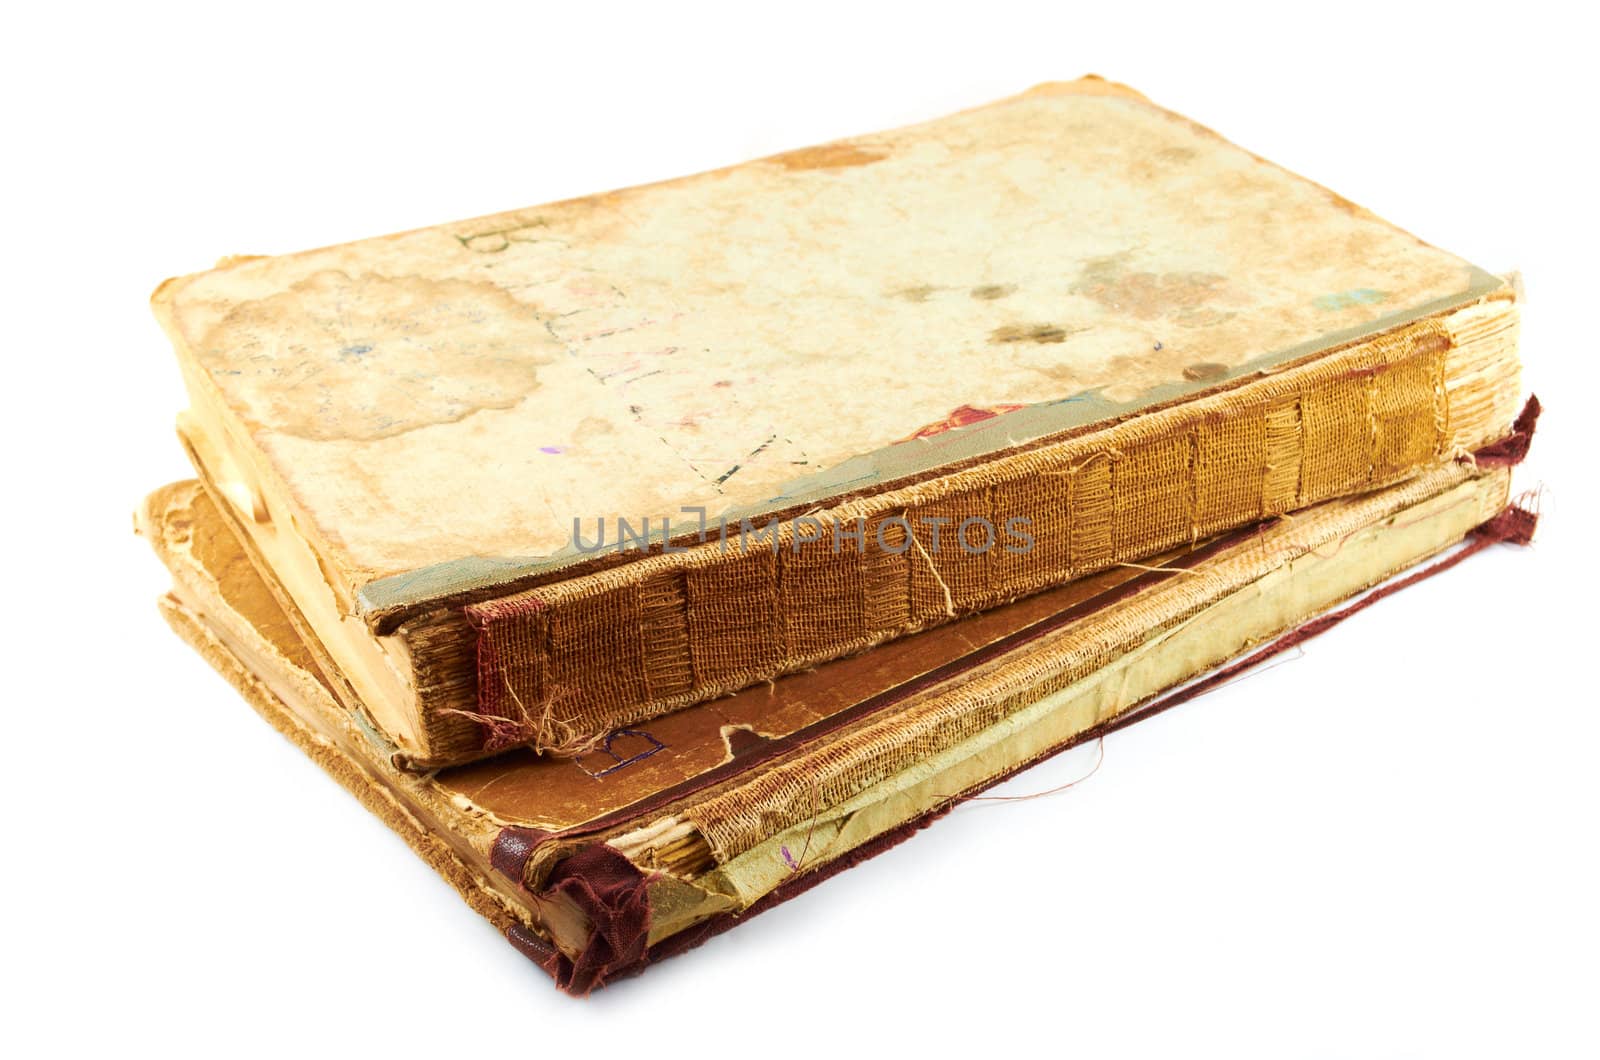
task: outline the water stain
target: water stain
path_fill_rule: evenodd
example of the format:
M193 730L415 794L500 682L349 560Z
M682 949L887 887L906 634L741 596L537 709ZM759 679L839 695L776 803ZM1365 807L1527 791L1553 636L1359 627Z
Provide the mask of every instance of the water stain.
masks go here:
M1224 275L1195 271L1159 273L1127 270L1128 253L1090 260L1068 290L1073 294L1089 298L1118 313L1143 320L1165 318L1186 327L1214 326L1233 315L1215 307L1237 301Z
M973 299L987 301L1002 299L1014 293L1017 289L1015 285L983 285L972 288L969 293Z
M838 169L873 164L889 157L888 150L847 143L833 143L797 150L773 156L767 160L780 165L791 171Z
M1062 343L1075 330L1048 323L1004 325L993 330L989 336L990 342L1008 343L1030 342L1040 344L1049 344Z
M373 440L462 419L478 410L511 408L538 386L538 370L555 359L559 350L532 310L490 283L348 274L330 269L311 276L270 297L238 304L197 345L198 359L250 418L280 433L317 440Z
M1197 362L1184 367L1182 374L1184 379L1193 382L1202 382L1216 380L1225 376L1229 370L1228 366L1217 362Z

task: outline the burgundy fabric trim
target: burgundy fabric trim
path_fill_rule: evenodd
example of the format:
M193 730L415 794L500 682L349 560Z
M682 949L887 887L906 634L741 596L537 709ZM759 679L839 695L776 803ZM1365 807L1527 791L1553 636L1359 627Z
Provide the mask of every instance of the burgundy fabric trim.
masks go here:
M558 863L541 895L542 900L565 899L582 912L593 927L583 951L574 959L557 953L554 974L559 989L577 996L585 996L623 970L643 965L647 960L646 948L651 919L648 885L650 881L630 860L606 844L593 844Z
M500 660L492 639L484 634L487 623L543 610L546 604L537 597L532 595L518 598L497 598L464 607L463 613L476 635L475 668L478 675L478 720L483 729L483 750L500 751L527 743L531 738L530 727L525 717L514 717L503 682L483 681L482 674L501 672Z
M523 882L526 864L540 844L552 836L552 832L546 830L519 826L509 826L502 829L496 836L490 851L490 860L492 868L519 884Z
M559 990L577 996L585 996L620 974L627 974L649 962L646 950L651 921L648 887L654 876L647 876L622 854L604 843L594 843L561 860L552 871L543 890L534 896L535 904L560 901L578 910L590 926L588 939L577 957L569 957L552 943L522 924L514 924L504 931L509 942L553 978ZM522 864L534 846L517 847L523 837L514 837L504 845L505 861L495 860L495 868L522 883ZM503 849L500 840L515 829L505 829L497 839L493 858Z
M532 961L559 983L561 979L561 962L565 959L554 945L523 925L515 923L504 932L511 945Z
M1514 466L1522 462L1528 451L1542 407L1536 395L1530 395L1521 412L1514 423L1511 434L1504 439L1478 450L1474 455L1474 460L1479 466L1496 467Z
M629 967L643 961L650 924L648 878L622 854L602 843L594 843L558 862L535 901L564 900L580 911L592 927L585 949L575 958L569 958L550 943L523 925L514 924L506 932L509 941L554 978L560 990L583 996L604 983L616 969ZM526 864L540 845L554 834L546 830L511 825L497 833L490 852L491 867L525 889Z
M720 914L673 935L640 952L631 963L608 966L604 975L589 982L586 989L575 989L570 973L564 979L561 967L569 962L549 945L518 925L508 930L507 936L518 949L527 954L556 980L558 988L575 996L587 996L593 989L639 974L650 965L688 951L756 915L802 894L828 879L897 845L941 818L968 796L964 795L882 834L830 861L781 884L742 912ZM517 936L531 936L556 956L549 964L529 952Z

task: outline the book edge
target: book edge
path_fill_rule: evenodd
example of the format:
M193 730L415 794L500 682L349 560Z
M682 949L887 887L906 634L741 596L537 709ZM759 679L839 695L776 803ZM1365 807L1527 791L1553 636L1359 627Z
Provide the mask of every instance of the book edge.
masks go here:
M1318 336L1287 350L1265 353L1235 371L1223 384L1169 398L1147 397L1088 422L1066 426L1018 446L977 442L970 453L942 452L937 462L916 470L888 471L866 491L845 491L838 487L861 476L863 466L888 461L894 445L860 453L828 471L819 484L784 497L788 506L757 505L729 516L779 516L825 501L837 505L861 493L873 494L937 479L956 470L1109 426L1127 417L1155 412L1174 403L1199 399L1244 383L1265 369L1288 370L1328 352L1493 295L1506 286L1503 280L1465 261L1468 272L1465 289L1419 306L1403 309L1372 322ZM340 578L334 592L378 634L421 612L458 603L462 595L499 596L524 589L544 578L583 577L585 564L568 555L492 558L463 556L407 571L385 573L346 562L333 541L313 539L315 522L297 519L314 550ZM1009 96L889 130L874 130L795 150L806 151L880 133L906 130L1031 97L1075 95L1116 97L1146 106L1324 193L1333 203L1415 239L1408 231L1358 206L1329 189L1239 145L1198 122L1161 105L1127 85L1091 73L1075 80L1044 82ZM222 259L215 268L166 279L151 294L152 311L185 365L195 356L179 303L185 290L202 278L260 259L261 255L235 255ZM583 199L707 178L726 171L795 153L787 151L703 171L579 197ZM336 248L390 240L438 228L437 224L273 256L291 258ZM486 223L571 200L559 200L444 224ZM275 474L276 493L294 505L293 493ZM215 384L205 379L204 384L227 406Z
M471 907L500 928L514 945L555 977L562 988L581 992L643 969L648 964L685 951L717 933L806 890L829 877L898 843L963 801L1054 754L1094 737L1091 731L1011 766L946 802L872 836L811 871L770 889L738 913L728 911L688 926L646 947L644 942L622 967L600 969L601 975L587 983L570 979L571 958L560 954L499 902L494 893L476 880L477 873L406 812L394 793L357 765L347 751L323 747L306 726L236 654L194 619L194 614L169 594L161 600L162 612L177 633L227 678L264 718L316 761L403 838L456 888ZM144 509L148 513L158 499L179 488L199 488L190 481L156 491ZM157 553L170 568L171 553L157 544ZM347 777L334 768L355 765L355 775ZM1415 559L1396 569L1407 570L1423 561ZM159 522L145 515L141 525ZM154 546L160 535L146 533Z

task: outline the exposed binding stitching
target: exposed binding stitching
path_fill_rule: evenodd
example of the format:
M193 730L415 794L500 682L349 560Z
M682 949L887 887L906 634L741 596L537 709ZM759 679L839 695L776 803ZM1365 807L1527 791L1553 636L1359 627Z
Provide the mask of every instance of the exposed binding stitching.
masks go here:
M1065 473L1073 506L1065 558L1040 555L1010 566L1003 588L992 577L992 559L929 550L915 532L911 541L928 567L902 555L906 609L885 624L883 595L833 579L798 547L790 525L781 528L776 554L719 554L716 542L688 550L691 554L648 558L596 575L468 609L479 629L480 714L504 714L512 688L526 701L548 703L542 687L556 680L580 690L553 718L575 733L603 732L933 625L949 618L1195 539L1198 534L1240 525L1283 503L1265 491L1287 489L1292 449L1297 507L1387 484L1414 470L1418 453L1440 460L1438 365L1453 347L1443 325L1431 320L1328 359L1295 385L1290 405L1273 378L1248 387L1229 414L1185 408L1135 418L1093 436L999 461L961 490L918 487L852 502L825 513L825 525L903 513L915 530L920 515L954 516L951 532L968 513L1000 518L997 487ZM757 575L783 629L775 641L769 628L695 620L688 597L715 609L718 586L742 580L741 570ZM1209 439L1253 416L1273 417L1265 447L1248 449L1255 466L1201 483ZM641 585L672 568L681 571L684 602L647 619ZM853 605L831 618L817 601L843 590ZM1240 503L1237 481L1261 482L1264 494L1257 503ZM555 730L540 730L532 742L540 750L562 743ZM550 642L553 612L566 616L562 646ZM1366 444L1349 445L1351 404ZM725 604L747 608L748 589ZM1472 413L1489 414L1494 406L1479 399ZM686 651L662 651L660 644L682 643ZM667 673L657 669L662 659L677 660ZM715 665L701 667L702 651Z

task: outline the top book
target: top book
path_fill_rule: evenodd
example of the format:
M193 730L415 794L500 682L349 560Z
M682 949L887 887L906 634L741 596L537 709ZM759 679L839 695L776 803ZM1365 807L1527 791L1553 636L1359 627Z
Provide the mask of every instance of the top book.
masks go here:
M1054 85L918 126L813 147L681 179L286 256L237 259L161 286L153 304L179 355L193 404L181 428L208 483L399 752L423 764L457 760L515 744L571 748L630 722L1255 519L1391 482L1503 435L1516 408L1515 299L1506 283L1121 87L1094 78Z

